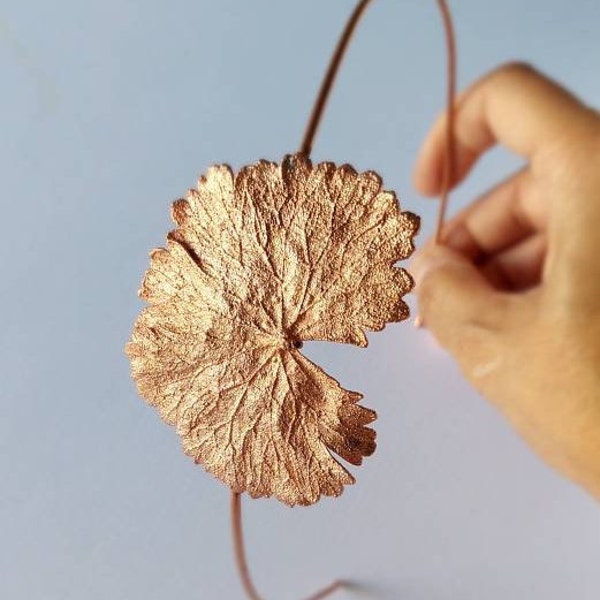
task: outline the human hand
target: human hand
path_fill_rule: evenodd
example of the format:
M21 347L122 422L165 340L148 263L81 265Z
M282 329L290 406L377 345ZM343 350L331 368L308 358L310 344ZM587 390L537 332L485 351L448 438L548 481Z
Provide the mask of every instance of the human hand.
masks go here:
M431 242L418 252L411 269L416 279L420 318L441 344L454 356L468 381L503 412L515 428L545 461L600 499L600 115L532 68L521 64L509 64L484 77L459 97L456 110L456 158L454 186L464 179L482 154L498 142L527 160L527 165L481 197L444 226L441 246ZM442 116L425 141L414 174L416 188L428 197L440 194L442 184L445 120Z

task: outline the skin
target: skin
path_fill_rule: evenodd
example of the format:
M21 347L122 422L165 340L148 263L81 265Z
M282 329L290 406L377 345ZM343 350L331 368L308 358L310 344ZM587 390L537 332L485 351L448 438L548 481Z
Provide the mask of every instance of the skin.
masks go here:
M484 76L458 98L456 110L456 157L454 186L461 182L486 151L498 143L524 158L526 165L484 194L444 226L441 246L431 241L417 253L412 265L422 322L455 359L467 380L486 398L496 406L538 455L561 474L576 482L600 501L600 114L528 65L512 62ZM437 196L441 190L444 155L445 118L441 116L424 143L413 174L416 187L424 196Z

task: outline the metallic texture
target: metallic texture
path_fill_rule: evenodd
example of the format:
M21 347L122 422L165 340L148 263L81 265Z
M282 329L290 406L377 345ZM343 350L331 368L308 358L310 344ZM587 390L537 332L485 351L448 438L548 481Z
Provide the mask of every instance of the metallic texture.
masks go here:
M166 248L154 250L139 294L148 304L136 321L127 351L139 392L180 435L185 452L237 493L247 491L253 498L274 496L290 506L314 504L322 495L338 496L355 478L332 456L332 452L355 466L375 450L375 432L367 426L376 419L376 413L358 404L362 394L346 390L300 352L302 341L319 340L367 346L366 330L381 330L387 323L407 319L408 309L402 298L413 286L411 277L394 263L411 255L420 220L413 213L401 212L394 192L383 191L380 177L372 171L359 174L350 166L325 162L314 165L302 154L287 156L280 165L262 160L235 173L226 165L213 166L186 197L173 203L172 216L178 227L169 233Z

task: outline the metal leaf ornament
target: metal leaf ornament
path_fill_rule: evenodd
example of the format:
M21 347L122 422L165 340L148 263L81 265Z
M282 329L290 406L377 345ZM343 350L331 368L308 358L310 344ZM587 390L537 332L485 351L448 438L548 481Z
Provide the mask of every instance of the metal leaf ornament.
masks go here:
M357 465L375 450L375 432L367 426L375 419L375 413L357 404L362 395L347 390L301 353L302 341L322 340L367 346L365 330L381 330L386 323L406 319L409 311L402 298L414 285L406 270L393 265L411 254L419 220L411 213L401 212L394 193L382 190L381 179L373 171L359 174L351 167L324 162L314 165L303 154L286 156L281 165L264 161L243 168L235 175L227 165L213 166L186 198L173 203L172 216L178 227L168 235L167 248L154 251L140 294L149 305L138 318L127 350L140 393L180 435L185 452L236 492L247 492L253 497L272 496L289 505L311 505L323 495L336 496L355 479L331 454Z
M187 195L172 205L172 217L177 227L168 234L166 247L154 250L139 294L148 305L137 318L126 350L140 394L180 436L184 451L231 489L232 526L237 567L246 595L252 600L261 600L250 577L243 541L240 497L245 492L254 498L273 497L290 506L315 504L322 496L339 496L354 479L343 463L358 465L375 450L374 411L359 405L362 394L345 389L301 352L303 342L319 340L367 346L366 332L382 330L387 323L402 321L410 314L402 297L413 288L411 276L396 264L414 251L413 239L419 227L419 217L401 210L395 193L383 189L381 178L372 171L358 173L352 166L323 162L314 165L309 158L316 133L342 60L357 25L372 0L359 0L340 38L324 78L299 151L276 163L263 160L234 172L228 165L212 166ZM436 232L439 241L453 175L456 54L451 16L446 0L436 0L445 26L448 53L447 132L441 201ZM346 585L339 580L308 599L321 600Z

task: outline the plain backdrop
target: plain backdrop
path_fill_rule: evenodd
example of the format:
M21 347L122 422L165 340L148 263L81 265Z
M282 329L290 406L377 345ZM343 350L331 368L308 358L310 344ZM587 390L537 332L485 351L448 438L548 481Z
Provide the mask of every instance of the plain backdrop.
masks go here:
M0 6L0 269L0 598L10 600L234 600L243 598L231 555L227 489L181 453L178 438L136 394L122 348L141 305L136 294L151 248L161 245L170 226L169 207L212 162L227 162L236 168L260 158L276 160L298 147L308 113L332 46L354 2L347 0L87 0L3 0ZM334 577L352 577L369 588L360 595L343 592L337 598L386 598L392 600L595 600L600 597L600 508L588 496L543 465L495 412L462 381L453 362L429 337L406 322L370 335L367 350L330 344L309 344L305 351L347 388L363 391L365 404L379 412L377 453L354 472L359 481L340 498L293 510L269 500L244 503L251 567L266 599L298 600ZM407 208L423 216L421 244L432 231L436 204L418 197L409 179L418 145L443 104L445 60L441 24L433 0L375 1L350 51L314 149L313 158L352 163L358 170L377 169ZM459 39L461 87L507 59L528 60L570 87L591 104L600 105L600 4L595 0L505 0L501 2L453 1ZM520 160L498 150L489 155L451 200L453 211L517 167Z

